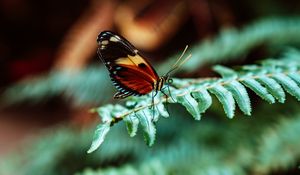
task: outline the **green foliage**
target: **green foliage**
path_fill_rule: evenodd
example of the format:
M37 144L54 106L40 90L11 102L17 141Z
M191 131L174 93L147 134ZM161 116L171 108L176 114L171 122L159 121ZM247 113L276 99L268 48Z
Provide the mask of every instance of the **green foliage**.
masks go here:
M192 47L191 52L194 57L181 67L180 71L190 72L194 71L198 68L206 64L218 63L227 61L237 59L246 54L252 49L258 46L264 45L269 46L281 45L281 47L293 43L299 43L300 39L299 33L300 27L300 18L298 17L293 18L289 17L285 18L267 18L255 21L251 24L246 26L242 29L231 28L223 29L218 36L212 39L207 39L196 45ZM160 72L164 72L169 69L170 65L174 64L174 57L168 60L158 68ZM272 48L274 53L274 48Z
M59 95L63 95L67 99L74 99L74 105L81 106L87 106L90 104L94 104L105 101L108 101L109 97L101 94L112 94L112 90L108 76L104 76L103 74L106 74L106 69L96 66L92 66L84 70L77 72L72 72L68 70L54 70L48 74L41 76L27 79L11 87L6 89L2 95L2 103L5 103L7 105L15 104L21 102L28 101L32 104L39 103L48 99ZM109 86L103 86L103 84L107 84Z
M43 175L57 175L72 174L75 172L80 171L88 166L95 167L107 166L109 164L113 164L119 161L124 157L124 161L131 158L134 159L143 158L139 153L145 149L144 145L142 141L132 139L128 140L123 133L121 133L117 126L110 134L112 137L107 139L106 142L102 146L102 150L97 151L92 154L87 155L85 151L89 146L92 135L93 128L86 128L80 131L74 126L65 125L63 126L57 126L46 130L37 138L28 140L25 147L17 152L0 158L0 174L7 175L13 174L14 175L41 175L41 171ZM115 138L119 138L116 141Z
M116 105L109 105L94 109L102 119L102 123L97 127L104 128L105 133L100 130L96 130L95 135L99 137L94 138L91 149L88 151L89 153L95 150L103 140L108 132L109 128L130 115L130 119L126 119L127 128L130 135L134 137L139 123L141 124L145 134L145 141L150 147L154 143L156 131L155 126L159 116L165 116L165 112L160 113L161 110L157 110L156 106L163 107L165 103L176 103L185 107L188 112L192 115L195 120L200 120L202 113L212 105L211 94L215 95L224 108L225 113L228 118L233 118L236 107L235 102L245 115L251 115L251 106L249 96L245 87L251 90L263 99L270 103L275 103L276 98L282 104L285 100L285 91L300 101L300 89L295 80L295 77L300 77L300 53L294 52L297 56L292 59L289 57L278 60L268 60L262 61L260 65L250 65L241 67L238 71L221 66L214 67L214 70L220 74L223 78L189 79L175 79L173 87L171 86L170 97L166 98L161 92L154 100L154 104L151 103L151 95L143 97L133 97L128 99L126 106ZM293 75L294 80L290 75Z
M255 174L269 174L277 170L284 170L295 168L296 162L300 160L300 141L298 133L300 132L300 115L299 106L288 94L300 100L300 87L299 63L300 53L296 50L289 50L281 60L267 60L258 65L247 65L235 70L221 66L215 66L214 70L220 74L222 78L190 79L174 79L174 87L170 87L171 93L168 99L160 94L154 98L154 107L149 96L129 98L124 105L107 105L93 110L101 115L102 123L96 128L94 139L92 137L92 131L94 127L80 131L69 126L56 127L48 130L20 152L0 158L0 174L29 175L41 174L52 175L74 174L79 175L125 174L187 174L208 175L225 174L232 175ZM181 68L185 71L193 71L204 64L232 60L245 55L253 48L262 45L269 47L272 53L276 53L290 43L299 42L299 18L280 18L257 21L241 30L231 29L224 30L216 37L202 42L190 49L194 57ZM47 75L24 81L6 90L1 100L7 103L12 104L27 100L31 102L39 102L53 96L62 95L68 99L72 98L76 105L86 106L111 99L112 87L105 68L90 67L85 70L75 73L54 70ZM268 105L253 101L257 98L250 92L253 92L269 103L281 102L280 104ZM171 58L159 68L161 73L166 71L175 60ZM129 138L124 131L125 125L115 124L123 120L130 136L138 138L133 139ZM92 139L95 140L88 152L93 152L93 154L85 154ZM184 117L189 115L202 122L195 122ZM148 145L153 145L149 150L143 142L143 138ZM224 120L224 114L232 120ZM138 131L139 124L144 137ZM161 144L153 144L156 138ZM248 114L254 117L241 117ZM166 94L170 93L165 89ZM102 147L94 152L100 146Z
M192 72L205 64L214 63L218 63L241 58L252 49L261 45L269 46L278 45L285 46L289 44L299 43L300 20L297 16L296 18L289 17L285 18L266 18L249 25L240 30L232 28L222 30L219 35L214 38L205 40L194 46L190 51L194 55L191 59L179 69L186 72ZM100 68L97 66L92 66L76 73L71 73L67 71L62 71L54 70L47 75L31 78L12 86L5 90L1 98L2 103L9 104L15 104L21 102L27 101L31 103L35 103L43 101L52 97L62 95L67 99L72 99L77 106L86 106L96 104L111 99L113 89L106 71L104 67ZM158 72L165 73L174 62L174 56L169 59L158 67ZM280 51L283 47L275 48L271 52ZM269 95L268 102L275 101Z
M280 104L269 105L260 103L253 113L253 117L239 117L232 120L216 120L217 115L208 113L200 122L193 122L182 117L185 109L181 108L174 112L172 120L163 120L157 124L158 138L162 143L154 145L151 149L146 148L140 136L133 140L125 136L122 125L118 125L112 130L100 149L92 154L87 154L83 151L87 148L92 137L91 133L92 128L79 131L75 128L65 125L47 130L35 141L30 141L30 145L20 152L0 158L0 174L29 175L35 175L41 172L45 175L61 175L66 174L87 175L124 174L192 174L204 175L217 174L239 175L254 174L269 174L274 171L295 168L297 162L300 158L300 141L299 137L300 127L300 118L299 103L289 99L284 105ZM288 113L285 112L288 105Z
M178 141L170 146L166 149L160 150L155 154L141 162L136 164L127 163L117 168L113 167L105 169L101 169L97 170L87 169L79 175L134 174L153 174L153 172L158 172L158 174L183 174L212 175L226 174L230 175L257 174L266 174L279 169L283 169L296 168L296 163L300 156L298 133L300 129L300 112L296 103L289 103L289 114L282 113L284 107L280 106L272 107L265 105L260 106L257 112L254 114L255 118L241 118L227 122L223 122L218 125L218 121L210 120L207 118L200 123L194 124L189 123L187 127L176 127L181 134L176 133ZM180 120L181 125L188 124ZM178 116L173 120L178 120Z

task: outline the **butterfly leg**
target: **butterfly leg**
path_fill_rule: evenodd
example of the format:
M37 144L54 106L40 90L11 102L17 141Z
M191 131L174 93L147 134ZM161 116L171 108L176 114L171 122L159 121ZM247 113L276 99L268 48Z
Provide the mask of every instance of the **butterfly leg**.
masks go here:
M168 87L168 92L170 96L173 101L174 103L175 101L172 96L171 94L170 87L168 84L167 89Z
M167 87L163 87L165 88L161 89L161 91L164 95L166 100L166 109L169 114L170 114L169 109L168 103L169 105L168 98L169 97L163 90ZM171 96L171 98L172 98L172 97Z
M154 99L157 94L157 91L153 92L152 93L152 106L151 104L152 108L152 116L154 120L155 114L155 108Z

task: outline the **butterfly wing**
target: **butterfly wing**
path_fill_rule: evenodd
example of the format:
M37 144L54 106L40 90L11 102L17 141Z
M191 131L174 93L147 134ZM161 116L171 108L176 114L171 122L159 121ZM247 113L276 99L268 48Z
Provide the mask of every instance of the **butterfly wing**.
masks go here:
M142 95L146 94L150 92L154 89L154 85L159 78L157 74L149 62L144 58L140 54L137 49L133 46L124 38L120 36L108 31L104 31L99 34L97 41L99 46L98 50L98 54L100 58L103 62L107 68L110 74L111 79L113 83L119 91L114 97L117 98L125 98L131 95Z

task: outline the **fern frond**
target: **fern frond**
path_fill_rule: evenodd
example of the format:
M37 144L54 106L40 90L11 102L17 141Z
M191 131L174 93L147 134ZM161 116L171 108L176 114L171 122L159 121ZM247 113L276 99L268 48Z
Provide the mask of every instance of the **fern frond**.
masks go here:
M282 103L285 99L284 90L300 101L300 89L296 82L288 76L293 75L300 76L300 54L294 59L270 60L265 60L259 65L244 66L238 71L228 68L222 66L218 66L213 69L222 76L221 78L193 79L175 79L173 87L171 88L170 97L165 98L162 94L158 95L154 100L154 104L151 103L151 96L135 97L130 98L125 106L117 105L109 105L93 109L94 112L98 112L102 119L101 127L106 127L105 131L109 130L109 127L129 116L131 118L126 120L130 136L134 136L140 122L145 133L145 138L147 145L151 146L154 142L155 138L155 123L158 119L160 112L166 110L156 110L157 106L163 107L166 102L179 104L185 107L188 112L192 115L195 120L200 120L202 113L212 105L211 94L215 95L224 108L225 113L228 118L233 118L236 106L236 102L241 111L246 115L251 115L251 106L249 96L245 87L251 90L263 99L270 103L275 103L276 99ZM99 134L97 130L95 134L102 137L95 138L92 145L100 145L95 143L101 143L106 134ZM91 152L97 148L93 146L88 152ZM165 117L165 112L160 115Z
M151 151L155 150L155 154L151 154L142 161L126 163L116 167L102 168L94 170L87 169L77 175L90 175L123 174L129 173L136 174L146 174L144 167L147 167L147 172L159 172L163 174L190 174L204 175L213 174L245 175L250 173L255 174L269 174L277 170L288 170L297 166L297 161L300 157L300 149L299 151L300 142L298 134L300 130L300 112L297 104L292 100L283 105L270 105L264 104L259 106L257 110L253 111L256 120L251 120L248 118L243 118L229 122L225 122L213 120L206 118L200 123L188 123L179 118L180 114L176 114L177 125L179 122L183 127L176 127L176 141L172 143L164 145L167 149L161 149L157 150L155 146ZM289 113L286 115L282 108L286 108L288 106ZM173 121L170 125L174 125Z
M0 156L0 174L27 175L35 175L42 171L44 175L58 175L69 174L92 175L108 174L112 171L116 174L127 174L124 172L134 172L138 174L145 174L142 172L164 172L168 174L196 174L200 175L215 174L223 174L242 175L251 173L256 174L269 174L277 170L285 171L296 166L300 156L300 141L299 137L300 127L300 117L299 104L290 98L284 105L279 104L269 105L265 103L257 107L253 112L254 118L241 117L237 120L225 121L213 119L216 113L210 113L198 123L183 118L182 112L174 113L172 120L162 120L157 124L157 128L160 132L157 136L162 144L157 144L151 149L147 149L140 137L133 139L126 137L123 125L118 125L110 131L109 136L98 151L88 155L83 151L88 147L91 136L92 128L79 131L66 125L49 129L35 141L30 140L30 145L22 149L22 153L18 152L12 155Z
M102 86L102 84L110 84L110 79L106 76L101 76L106 73L106 69L98 66L91 66L84 70L76 72L72 71L64 70L54 70L47 75L43 75L36 77L27 79L16 84L6 89L1 96L1 102L7 105L9 105L27 101L32 104L45 101L46 99L57 96L62 95L67 99L72 99L75 106L81 106L90 104L99 104L99 102L108 101L109 97L101 95L104 94L113 94L111 86Z
M109 165L122 159L141 159L143 156L139 154L144 151L145 148L142 140L125 138L125 133L120 133L124 128L117 127L109 133L113 138L108 138L99 151L94 152L94 154L87 156L84 150L88 148L92 134L93 126L79 131L76 127L65 124L64 125L58 126L44 130L45 131L36 138L30 138L23 146L21 150L8 155L2 155L0 159L0 174L3 175L38 175L41 171L43 175L56 175L73 174L75 170L79 171L88 165L93 166L97 165L97 167ZM116 141L115 138L119 138Z
M255 47L261 45L271 45L275 43L283 45L299 43L300 17L287 17L285 18L269 18L260 20L246 26L240 30L232 28L228 29L223 29L219 35L213 38L202 41L195 45L190 51L195 59L192 59L185 63L180 70L187 72L191 72L204 65L204 64L225 62L229 60L238 59ZM107 73L105 69L97 66L91 66L74 74L69 74L68 72L55 70L46 75L32 78L7 88L1 98L2 102L8 105L26 101L33 103L43 101L54 96L62 95L67 99L72 99L77 106L84 106L98 104L104 100L109 100L103 94L113 94L112 90L112 86L100 86L103 84L111 84L108 76L101 76ZM158 67L158 72L166 72L175 61L173 56ZM289 75L293 80L299 84L300 80L300 76ZM272 97L267 97L268 102L273 102ZM275 98L281 98L281 103L283 98L274 95Z
M190 72L194 71L205 64L218 63L222 62L236 59L243 55L247 53L256 46L265 45L279 44L283 45L291 43L299 43L300 39L299 33L300 29L300 18L298 17L293 18L289 17L285 18L267 18L256 21L240 30L232 28L223 29L220 34L212 39L207 39L198 44L195 45L190 51L195 59L191 59L181 67L180 71ZM160 72L163 72L168 69L170 65L172 65L174 61L174 57L172 57L159 67Z
M295 155L296 157L300 156L300 152L297 145L296 140L292 141L293 139L298 137L298 133L294 132L300 128L300 119L298 115L295 119L286 118L290 116L282 114L279 117L281 122L271 128L266 129L262 134L261 138L259 140L260 147L259 147L257 152L259 156L257 158L254 167L255 174L266 174L271 170L275 170L280 167L285 169L292 168L292 166L296 164ZM278 149L278 148L286 147L283 149Z

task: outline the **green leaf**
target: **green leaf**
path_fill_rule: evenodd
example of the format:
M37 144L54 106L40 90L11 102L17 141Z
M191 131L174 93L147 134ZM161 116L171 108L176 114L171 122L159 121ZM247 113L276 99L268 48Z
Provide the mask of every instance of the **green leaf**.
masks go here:
M229 78L236 78L237 76L236 72L233 70L229 68L219 65L215 66L214 65L213 70L218 73L219 73L222 77L226 79Z
M251 115L251 106L250 99L247 92L245 87L242 84L235 80L231 81L230 82L230 83L224 85L225 88L231 92L238 105L241 110L242 111L247 115Z
M223 86L217 84L210 88L209 91L214 94L221 103L223 106L225 113L226 114L228 118L233 118L235 109L235 102L232 93L223 87Z
M261 77L260 75L258 79L257 77L257 81L266 87L266 88L270 93L271 94L281 103L284 103L285 101L285 93L281 86L273 79L268 77L269 76L263 75Z
M88 151L87 152L87 153L91 153L93 152L101 145L110 129L110 123L101 123L103 124L99 124L96 129L94 135L92 143Z
M200 113L203 113L211 106L212 102L212 98L210 94L208 93L207 89L202 88L196 91L193 91L191 94L193 97L198 103L198 108Z
M156 106L157 109L160 115L166 118L169 117L169 114L166 109L163 103L158 103Z
M300 88L298 86L292 79L285 75L281 73L280 73L273 75L274 79L275 79L280 83L287 92L293 96L295 96L299 102L300 100Z
M297 84L299 87L300 85L300 76L298 72L292 72L294 73L289 73L288 76L294 80Z
M266 88L262 86L259 82L253 79L246 77L248 78L243 78L241 82L246 86L256 93L259 96L263 99L269 102L270 103L275 103L275 100L273 96L268 92Z
M201 119L200 112L198 108L198 104L196 100L193 98L189 92L186 91L182 94L177 95L177 99L178 103L182 104L193 117L195 120L199 120Z
M137 117L132 113L133 114L129 114L126 118L125 116L124 120L126 124L127 130L130 136L130 137L134 137L136 135L138 128L139 121Z
M114 109L114 105L109 104L104 106L103 106L95 109L99 116L101 116L102 123L103 122L110 122L112 119L113 118L112 111Z
M136 116L137 116L139 120L141 125L142 125L144 133L144 137L147 145L150 146L152 146L153 145L155 141L156 129L154 123L152 121L151 111L149 109L146 109L136 112Z

